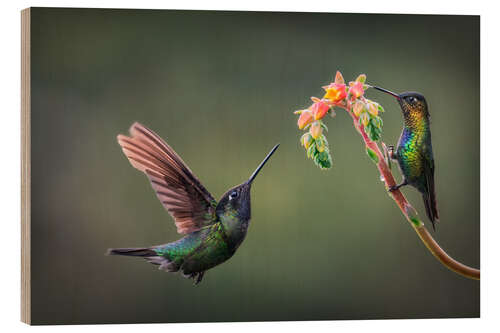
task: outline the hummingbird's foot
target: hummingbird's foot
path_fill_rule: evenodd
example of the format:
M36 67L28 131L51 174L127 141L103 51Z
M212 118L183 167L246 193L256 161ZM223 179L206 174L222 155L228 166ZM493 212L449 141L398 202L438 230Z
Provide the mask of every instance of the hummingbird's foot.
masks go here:
M199 284L202 280L205 272L203 271L198 273L196 274L198 275L194 274L193 275L193 279L195 279L194 284L195 285Z
M391 145L387 146L388 150L388 154L390 159L395 160L396 158L395 153L395 149L394 145Z
M409 184L407 182L405 179L403 182L397 185L396 185L389 187L388 191L391 192L392 192L399 189L400 188Z
M394 152L394 147L393 145L387 146L383 141L382 144L384 160L386 163L390 171L392 168L391 160L392 160L394 155L393 150Z

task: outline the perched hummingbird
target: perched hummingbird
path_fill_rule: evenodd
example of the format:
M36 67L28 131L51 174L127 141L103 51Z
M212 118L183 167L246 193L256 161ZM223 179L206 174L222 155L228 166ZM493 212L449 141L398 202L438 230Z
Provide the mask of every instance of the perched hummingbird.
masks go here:
M436 199L434 176L434 160L431 141L430 120L430 116L427 103L423 95L415 92L406 92L399 94L390 91L379 87L373 87L376 89L394 96L398 101L402 111L404 119L404 126L395 153L393 146L390 157L398 162L403 178L402 183L392 187L388 190L393 191L405 185L412 185L422 194L427 214L435 231L435 222L439 220Z
M187 235L175 242L143 248L125 248L109 249L107 254L143 257L152 264L159 265L159 269L169 272L181 271L185 277L194 279L195 285L202 281L205 271L224 262L232 257L246 236L251 215L250 192L252 182L279 145L275 146L253 173L247 181L228 190L217 203L175 151L153 131L138 123L134 123L130 129L131 136L118 135L117 139L124 153L134 167L146 174L159 200L174 219L178 233Z

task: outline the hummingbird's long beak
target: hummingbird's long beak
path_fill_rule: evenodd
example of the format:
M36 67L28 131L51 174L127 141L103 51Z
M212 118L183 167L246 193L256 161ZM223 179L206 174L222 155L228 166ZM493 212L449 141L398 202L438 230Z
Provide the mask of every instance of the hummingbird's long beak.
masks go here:
M251 184L257 175L269 159L277 149L278 148L280 144L276 144L268 154L265 158L260 164L250 177L247 182L247 184Z
M373 86L373 88L386 93L391 95L397 99L399 100L400 98L401 97L397 94L393 92L383 88L375 86Z

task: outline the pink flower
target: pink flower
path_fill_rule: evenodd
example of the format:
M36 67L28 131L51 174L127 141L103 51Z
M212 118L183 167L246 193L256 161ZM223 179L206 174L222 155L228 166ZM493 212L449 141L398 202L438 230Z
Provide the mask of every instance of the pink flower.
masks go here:
M321 101L316 101L318 102L313 103L309 109L311 110L315 120L317 120L321 119L326 115L329 110L329 107L325 102Z
M346 85L343 83L331 83L330 85L323 87L325 89L326 93L323 98L331 100L334 103L338 103L344 99L346 98L347 94L346 89Z
M314 120L313 117L312 113L308 110L303 110L300 115L300 116L298 120L298 125L299 129L303 129Z
M364 95L363 83L359 81L354 81L356 82L350 82L350 85L349 92L353 98L354 99L356 99Z

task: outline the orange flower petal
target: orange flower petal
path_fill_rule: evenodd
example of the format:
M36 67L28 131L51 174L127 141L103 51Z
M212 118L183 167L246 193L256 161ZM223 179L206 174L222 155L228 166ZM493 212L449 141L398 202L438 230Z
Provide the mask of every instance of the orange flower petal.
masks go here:
M328 99L335 103L337 103L341 101L346 98L347 94L346 89L346 84L333 83L331 84L325 88L326 92L324 96L324 98Z
M317 120L322 119L326 114L329 110L329 106L325 103L321 101L317 101L319 102L314 103L310 108L314 116L314 119Z
M298 120L298 125L299 129L303 129L304 128L314 120L313 117L312 113L308 110L304 110L300 115L299 119Z

